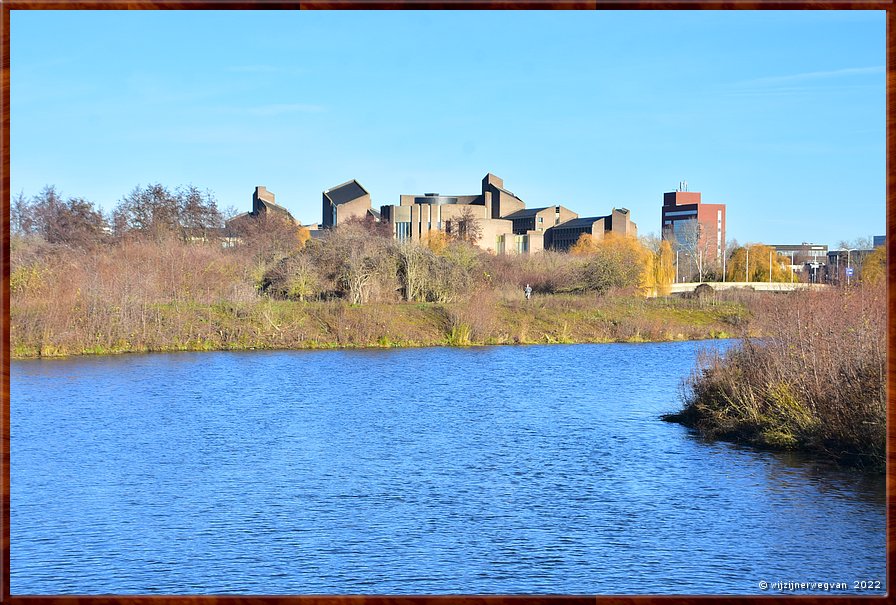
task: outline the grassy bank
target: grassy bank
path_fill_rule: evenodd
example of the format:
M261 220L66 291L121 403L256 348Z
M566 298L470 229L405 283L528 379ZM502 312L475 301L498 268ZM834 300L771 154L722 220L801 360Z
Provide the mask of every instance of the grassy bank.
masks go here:
M723 356L705 356L687 384L687 394L684 409L665 418L692 427L709 437L733 440L768 448L801 450L879 471L884 470L886 422L886 300L883 286L822 293L805 292L791 298L791 304L756 310L755 324L764 337L760 340L746 338Z
M372 303L354 306L342 301L318 301L306 302L262 299L245 302L136 304L106 308L101 301L83 301L83 310L65 313L66 323L33 320L54 315L52 304L35 302L39 308L14 305L11 314L11 337L13 358L156 351L201 350L288 349L362 347L457 346L493 344L589 343L663 341L730 337L747 314L743 305L736 302L708 302L681 298L645 299L636 296L602 297L591 295L553 295L524 300L503 299L492 292L483 292L467 301L452 303ZM89 317L104 317L103 323L91 322Z

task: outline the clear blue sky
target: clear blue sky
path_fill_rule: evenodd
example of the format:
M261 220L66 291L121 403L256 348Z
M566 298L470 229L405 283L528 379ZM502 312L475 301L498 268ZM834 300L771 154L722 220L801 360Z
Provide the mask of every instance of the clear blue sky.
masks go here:
M824 11L690 12L395 12L13 11L11 17L11 190L31 195L50 183L69 196L83 196L108 209L139 183L192 184L213 191L221 206L249 210L253 187L264 184L301 222L319 222L321 191L355 177L372 193L374 206L397 203L402 193L473 194L488 171L496 174L532 208L560 203L584 216L607 214L613 206L630 208L642 234L659 231L661 196L684 180L708 202L728 204L728 237L743 242L836 244L841 240L885 233L885 13Z

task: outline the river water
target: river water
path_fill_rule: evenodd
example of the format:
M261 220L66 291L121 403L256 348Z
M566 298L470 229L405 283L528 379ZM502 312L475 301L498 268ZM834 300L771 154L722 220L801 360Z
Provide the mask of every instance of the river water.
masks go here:
M831 591L857 594L854 582L880 582L881 588L862 593L882 595L885 570L885 498L883 478L796 457L703 440L684 428L658 420L658 415L680 408L679 383L692 370L698 349L727 343L675 343L379 350L161 354L14 362L11 368L11 584L12 594L97 593L410 594L414 593L763 594L759 582L844 582L847 588Z

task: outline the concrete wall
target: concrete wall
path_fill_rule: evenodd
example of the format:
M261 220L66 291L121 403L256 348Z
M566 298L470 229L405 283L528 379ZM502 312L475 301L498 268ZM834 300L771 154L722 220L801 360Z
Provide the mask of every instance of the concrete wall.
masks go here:
M481 235L475 244L479 247L493 253L498 253L498 237L501 236L513 238L512 221L501 219L488 219L480 220L479 225L481 228Z
M502 218L507 215L525 208L525 204L520 200L502 191L496 190L492 192L492 218Z
M614 208L611 214L611 224L610 231L619 235L635 237L637 236L637 227L635 223L631 221L631 216L630 212L624 212Z
M537 231L542 231L573 219L578 218L578 214L562 206L551 206L539 212L535 215L535 222L532 228ZM538 222L538 218L543 218L542 222Z
M363 219L371 208L371 198L370 194L366 194L353 200L336 206L337 225L355 217Z

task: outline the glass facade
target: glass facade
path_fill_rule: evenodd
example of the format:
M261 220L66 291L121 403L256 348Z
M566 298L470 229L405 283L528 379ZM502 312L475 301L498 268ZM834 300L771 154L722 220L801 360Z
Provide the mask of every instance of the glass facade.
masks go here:
M395 222L395 235L397 240L402 241L410 239L411 235L411 222Z

